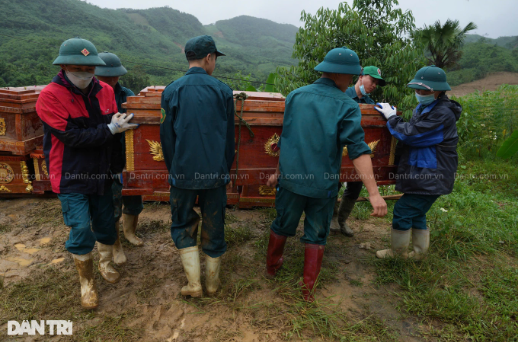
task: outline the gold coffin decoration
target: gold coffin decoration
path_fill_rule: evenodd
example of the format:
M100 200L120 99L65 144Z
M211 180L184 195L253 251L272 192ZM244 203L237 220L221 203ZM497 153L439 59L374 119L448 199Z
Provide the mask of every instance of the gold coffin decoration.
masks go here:
M380 140L376 140L378 141L375 141L368 143L368 145L372 152L371 157L371 158L375 158L374 157L375 150ZM348 154L347 146L345 146L343 150L342 156L347 156Z
M154 141L153 141L146 139L150 147L150 152L153 156L153 160L160 162L160 161L164 161L164 157L162 147L160 142Z
M265 185L263 185L259 187L259 194L263 196L272 196L276 194L276 189L274 188L269 187Z
M27 191L25 192L31 193L33 189L32 184L32 183L29 178L29 170L27 166L25 161L20 162L20 163L22 174L22 176L24 183L28 184L25 190Z
M278 157L280 154L280 150L276 151L274 151L272 146L275 144L277 144L279 142L280 138L275 132L267 141L265 144L265 152L270 156L274 157Z
M42 169L45 175L46 176L48 177L49 176L47 168L46 161L44 160L42 160Z
M0 136L6 135L6 125L5 120L4 118L0 118Z
M33 157L33 161L35 172L35 177L37 181L39 181L41 180L40 175L39 165L38 163L38 159L39 158Z
M15 174L14 176L14 171L9 164L4 163L0 163L0 183L8 184L9 183L13 181Z
M126 167L128 171L134 171L134 152L133 135L134 133L132 129L125 131L126 156Z

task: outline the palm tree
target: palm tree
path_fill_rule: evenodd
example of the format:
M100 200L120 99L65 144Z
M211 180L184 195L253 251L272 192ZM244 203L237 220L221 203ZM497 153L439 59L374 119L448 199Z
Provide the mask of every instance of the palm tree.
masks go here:
M424 28L412 32L412 38L420 42L431 55L425 57L437 67L444 68L452 67L458 62L462 55L461 50L466 33L477 28L476 24L471 22L461 29L458 20L452 20L448 19L442 27L440 21L436 21L433 25L429 26L425 25Z

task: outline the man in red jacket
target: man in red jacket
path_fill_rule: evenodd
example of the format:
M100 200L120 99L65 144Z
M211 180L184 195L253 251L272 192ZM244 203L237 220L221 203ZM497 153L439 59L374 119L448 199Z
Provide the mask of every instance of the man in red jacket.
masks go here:
M112 87L94 78L95 65L106 65L98 56L95 46L89 41L78 38L66 40L60 47L59 55L53 64L60 65L61 70L41 93L35 106L44 126L44 152L53 191L59 195L65 224L72 228L65 248L72 254L79 273L81 288L81 303L83 307L92 309L98 306L98 298L94 283L92 258L91 253L97 240L100 257L99 266L100 273L107 282L116 283L121 276L111 265L113 245L117 237L115 229L114 214L111 186L114 174L122 172L124 158L120 145L120 133L138 126L127 122L133 117L118 112Z

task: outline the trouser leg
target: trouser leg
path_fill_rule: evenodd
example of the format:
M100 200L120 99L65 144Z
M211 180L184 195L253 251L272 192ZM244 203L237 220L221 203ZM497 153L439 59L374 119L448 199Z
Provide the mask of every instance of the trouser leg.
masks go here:
M170 193L171 212L172 216L171 233L172 238L175 244L178 249L193 247L197 245L197 239L198 227L200 218L194 209L196 199L198 192L194 190L182 189L171 186Z
M117 238L113 246L113 252L114 262L118 265L124 265L127 261L121 242L120 237L120 220L122 212L122 185L116 180L114 180L112 186L113 199L114 213L115 226Z
M277 216L271 227L266 260L266 275L271 278L274 277L283 264L283 252L287 237L295 235L307 198L296 194L279 186L276 196L275 207L276 205Z
M325 245L329 233L331 220L334 208L334 204L336 201L336 197L331 198L307 198L304 209L306 215L304 223L304 234L301 238L300 241L304 243L311 244Z
M202 214L201 239L201 244L203 252L212 258L216 258L225 253L227 246L224 235L225 213L227 199L226 190L226 185L218 188L205 190L200 191L199 200L200 209Z
M114 267L110 264L113 258L114 245L117 240L117 234L114 214L113 197L112 187L102 195L92 195L89 197L91 217L92 217L92 229L94 232L98 245L98 250L100 257L98 267L102 277L109 283L117 283L120 279L120 275Z
M279 189L276 194L275 206L277 213L276 219L272 223L271 229L275 234L288 237L295 236L299 222L307 202L307 197L296 194L279 186Z
M103 195L89 195L89 201L92 225L92 229L98 242L107 245L113 245L117 239L117 235L115 227L114 209L113 202L113 193L110 187Z
M71 228L68 239L65 245L66 249L71 253L77 255L84 255L90 253L93 249L95 245L96 239L95 235L91 228L91 220L89 199L89 195L79 194L58 194L58 197L61 203L64 221L65 224Z

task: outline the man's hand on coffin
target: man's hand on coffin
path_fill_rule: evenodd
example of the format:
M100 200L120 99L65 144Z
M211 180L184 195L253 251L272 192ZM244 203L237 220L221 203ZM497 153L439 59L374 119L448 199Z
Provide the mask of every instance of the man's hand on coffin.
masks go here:
M275 174L271 174L267 181L267 186L273 188L275 188L277 186L278 182L278 176L279 176L276 172Z
M369 200L373 208L373 213L372 211L371 216L380 217L384 217L387 213L387 205L385 201L381 196L379 193L378 194L373 196L369 196Z
M377 111L381 113L387 120L392 116L396 115L397 109L396 107L392 106L388 103L377 103L374 107Z
M108 124L108 128L109 128L112 134L122 133L123 132L130 129L134 129L138 127L140 125L136 124L132 124L128 123L133 117L133 114L128 114L130 115L125 114L117 113L113 115L113 116L110 124Z

